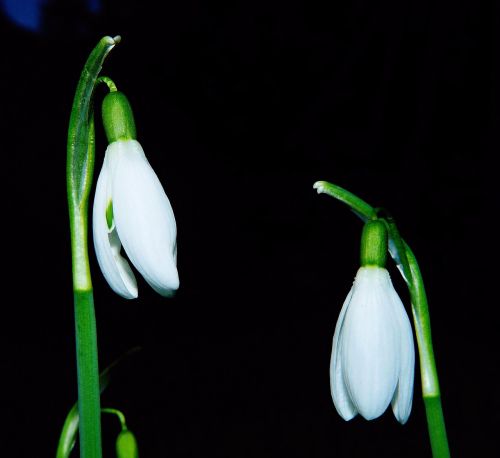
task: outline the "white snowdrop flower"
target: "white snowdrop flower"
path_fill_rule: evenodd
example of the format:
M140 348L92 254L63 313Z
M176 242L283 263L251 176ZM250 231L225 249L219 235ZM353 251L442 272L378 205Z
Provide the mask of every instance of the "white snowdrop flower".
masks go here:
M387 245L386 225L378 221L370 221L365 226L362 239L361 267L358 271L351 289L343 305L335 328L330 368L330 380L333 402L339 414L346 420L350 420L359 413L367 420L376 418L383 414L390 403L396 419L403 424L408 420L412 405L414 374L414 345L411 325L401 300L393 287L388 271L384 268Z
M170 202L156 174L150 165L139 142L135 138L135 127L130 106L125 96L120 92L111 92L105 98L103 104L103 118L107 136L110 143L106 151L103 165L97 181L93 210L93 238L98 263L105 278L114 291L125 298L132 299L138 296L137 282L128 261L120 254L122 245L131 262L153 289L163 296L170 296L180 287L176 263L176 222Z

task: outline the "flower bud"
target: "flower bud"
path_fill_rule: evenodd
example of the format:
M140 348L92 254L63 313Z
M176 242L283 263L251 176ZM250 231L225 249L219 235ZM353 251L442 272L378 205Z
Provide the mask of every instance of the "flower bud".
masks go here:
M116 442L116 452L117 458L139 458L138 447L137 442L135 437L131 431L127 429L123 429L118 436Z

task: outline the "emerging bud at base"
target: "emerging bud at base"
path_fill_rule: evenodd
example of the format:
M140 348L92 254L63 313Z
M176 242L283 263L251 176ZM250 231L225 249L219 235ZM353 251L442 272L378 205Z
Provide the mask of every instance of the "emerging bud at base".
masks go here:
M118 436L116 442L116 452L117 458L139 458L138 445L135 437L131 431L127 429L123 429Z

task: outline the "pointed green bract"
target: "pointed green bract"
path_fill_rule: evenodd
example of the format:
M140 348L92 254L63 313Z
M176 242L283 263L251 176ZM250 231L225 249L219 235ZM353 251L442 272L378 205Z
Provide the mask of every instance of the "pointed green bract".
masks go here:
M113 38L106 36L101 39L89 56L80 77L75 94L69 122L67 149L67 167L68 197L70 204L75 206L81 204L89 194L92 182L92 178L94 158L94 135L92 97L97 78L107 55L120 40L119 36Z
M333 184L326 181L318 181L314 183L313 188L317 190L318 194L325 193L348 205L355 213L363 219L372 219L376 217L376 210L363 200L352 193L339 186Z

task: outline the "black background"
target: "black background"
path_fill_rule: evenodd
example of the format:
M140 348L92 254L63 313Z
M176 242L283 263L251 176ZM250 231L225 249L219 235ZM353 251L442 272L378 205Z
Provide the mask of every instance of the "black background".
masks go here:
M497 198L500 107L499 42L500 11L494 1L349 1L321 3L302 1L155 2L103 0L100 12L91 14L80 1L48 1L40 32L25 31L0 14L0 111L3 202L3 279L0 429L2 457L53 457L63 419L76 398L72 296L65 172L67 124L77 80L88 54L102 36L121 34L122 41L107 58L103 71L128 95L134 109L139 138L172 203L178 224L180 290L173 300L158 297L139 276L139 299L128 302L113 294L103 279L91 250L101 369L135 345L142 349L123 364L102 396L102 405L122 409L139 441L141 457L273 457L430 456L417 365L413 411L405 427L398 424L389 409L379 420L344 422L335 411L329 392L328 368L334 325L357 268L361 222L342 204L313 190L315 180L328 180L349 189L373 205L388 208L420 262L429 298L435 348L452 456L490 456L498 453L498 289ZM104 456L112 456L118 422L106 416L103 421ZM98 117L96 174L107 146ZM389 269L405 304L409 304L405 288L391 261ZM98 104L106 91L100 87L95 95Z

